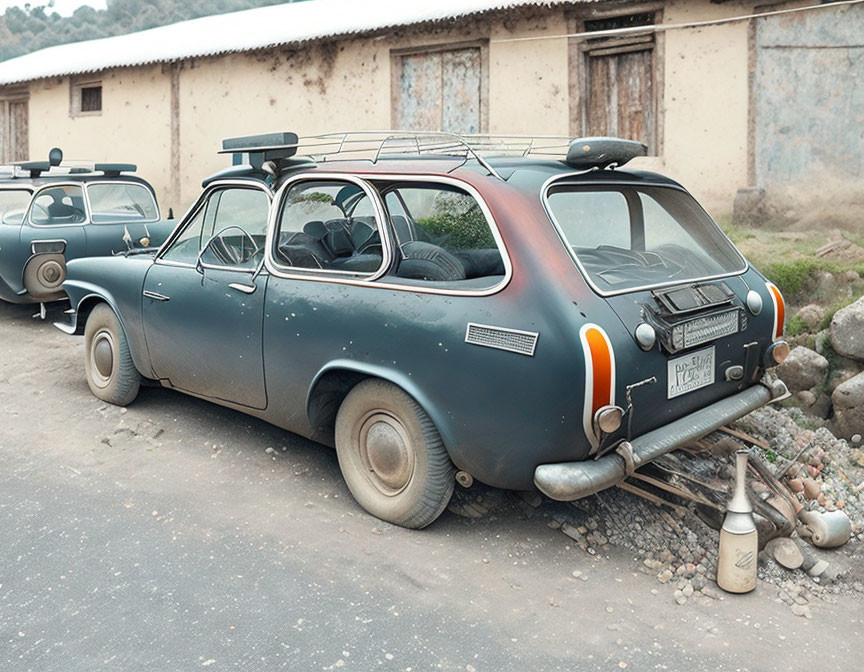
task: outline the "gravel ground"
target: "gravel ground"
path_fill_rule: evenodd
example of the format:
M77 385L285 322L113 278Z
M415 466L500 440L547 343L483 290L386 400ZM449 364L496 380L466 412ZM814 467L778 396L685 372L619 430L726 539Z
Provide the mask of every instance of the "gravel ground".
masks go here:
M0 670L50 672L105 669L209 670L538 670L681 669L694 670L857 669L862 631L861 600L843 591L836 595L814 583L806 592L763 579L754 593L736 597L710 591L710 571L699 591L697 574L679 589L680 577L658 584L659 569L644 562L661 546L671 554L666 566L679 566L689 552L694 565L701 551L709 555L717 539L702 525L616 490L574 506L478 486L460 492L450 511L426 531L412 532L381 523L358 508L342 482L333 452L243 415L161 389L145 389L128 411L104 405L89 394L82 372L82 342L30 317L31 309L0 306ZM811 618L797 616L785 599L808 609Z

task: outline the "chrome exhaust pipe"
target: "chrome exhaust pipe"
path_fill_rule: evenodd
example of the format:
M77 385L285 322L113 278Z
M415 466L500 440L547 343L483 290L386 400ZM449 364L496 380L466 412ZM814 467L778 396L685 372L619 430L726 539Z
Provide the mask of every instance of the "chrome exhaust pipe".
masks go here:
M571 501L583 498L618 484L630 475L634 470L679 447L704 436L724 425L740 418L772 401L789 396L786 387L779 379L770 382L764 381L736 394L620 445L616 451L596 460L540 465L535 469L534 482L538 489L550 498L561 501Z

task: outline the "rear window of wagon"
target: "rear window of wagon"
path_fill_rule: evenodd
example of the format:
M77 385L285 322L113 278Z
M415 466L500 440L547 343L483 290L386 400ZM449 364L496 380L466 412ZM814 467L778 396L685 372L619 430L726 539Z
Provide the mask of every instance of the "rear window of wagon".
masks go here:
M547 193L548 208L571 255L596 289L605 295L643 288L682 283L743 272L747 263L734 246L692 196L679 189L653 186L582 186L563 184L552 186Z

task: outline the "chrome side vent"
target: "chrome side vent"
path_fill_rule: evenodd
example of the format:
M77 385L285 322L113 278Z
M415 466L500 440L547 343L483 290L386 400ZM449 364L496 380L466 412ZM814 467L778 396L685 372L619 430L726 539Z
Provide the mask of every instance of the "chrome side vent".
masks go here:
M533 357L539 335L538 333L472 323L468 323L465 341L470 344L508 351Z

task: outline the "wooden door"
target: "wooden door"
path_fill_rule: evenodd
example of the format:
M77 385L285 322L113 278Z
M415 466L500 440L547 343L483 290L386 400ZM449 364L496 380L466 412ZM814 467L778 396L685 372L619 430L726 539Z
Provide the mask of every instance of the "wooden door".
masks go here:
M652 149L655 145L655 128L653 97L653 44L644 49L622 53L586 52L587 72L585 111L584 118L586 122L583 132L587 135L594 135L620 137L644 142Z
M467 48L414 53L397 56L394 65L398 73L394 80L394 128L410 130L440 130L461 133L479 133L482 128L482 63L480 46Z

